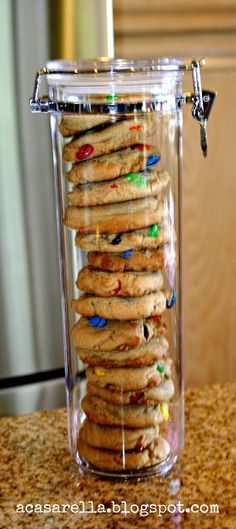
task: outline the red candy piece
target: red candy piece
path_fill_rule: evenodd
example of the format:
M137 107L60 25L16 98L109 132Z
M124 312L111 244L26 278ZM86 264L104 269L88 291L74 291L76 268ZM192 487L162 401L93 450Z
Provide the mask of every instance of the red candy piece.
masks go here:
M135 147L135 149L141 150L141 151L146 149L149 150L151 149L151 146L147 144L136 144Z
M152 319L157 321L160 322L162 321L162 316L160 315L156 315L152 316Z
M144 396L144 392L140 391L136 391L134 395L131 395L130 399L130 403L135 404Z
M110 188L118 188L118 187L114 182L111 186L110 184Z
M92 145L90 144L85 144L81 146L76 153L76 159L81 160L83 160L89 157L93 153L94 149Z
M119 292L121 288L121 282L122 281L118 280L118 287L112 291L111 292L110 294L115 296L118 295Z
M133 131L138 130L142 129L142 126L138 124L136 125L134 125L130 127L130 130L135 130Z

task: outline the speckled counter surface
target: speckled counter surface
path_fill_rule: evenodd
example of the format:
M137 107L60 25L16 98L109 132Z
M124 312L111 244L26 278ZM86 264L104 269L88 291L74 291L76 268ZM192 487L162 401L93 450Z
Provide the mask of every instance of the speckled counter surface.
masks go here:
M1 494L0 529L30 528L35 529L90 529L173 528L196 529L201 528L236 529L236 450L235 446L236 430L236 383L186 391L186 438L184 455L170 474L165 479L154 477L145 481L131 481L125 482L101 480L94 477L81 476L67 449L67 433L66 414L64 410L44 412L18 417L1 418L0 423L0 480ZM183 504L181 510L189 507L194 504L209 506L219 504L219 513L168 513L158 516L158 512L150 513L146 516L135 513L109 513L113 501L121 506L123 511L136 503L139 509L142 504L169 505ZM70 504L78 505L82 510L82 500L87 510L95 509L102 503L109 512L103 513L91 513L72 512L16 513L16 504L31 505L27 510L32 510L32 506L50 504L50 509L54 505Z

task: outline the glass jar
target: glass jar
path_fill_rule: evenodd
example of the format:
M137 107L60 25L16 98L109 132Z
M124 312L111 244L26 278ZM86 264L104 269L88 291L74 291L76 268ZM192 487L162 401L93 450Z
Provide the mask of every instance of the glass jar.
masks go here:
M181 233L182 79L184 69L180 60L160 59L149 61L98 60L89 62L52 62L37 74L34 98L31 102L31 110L51 112L51 123L56 195L66 376L70 449L83 472L115 477L146 476L156 473L163 475L172 467L182 451L184 442L182 316L181 268ZM49 89L49 98L38 99L39 81L42 75L46 76Z

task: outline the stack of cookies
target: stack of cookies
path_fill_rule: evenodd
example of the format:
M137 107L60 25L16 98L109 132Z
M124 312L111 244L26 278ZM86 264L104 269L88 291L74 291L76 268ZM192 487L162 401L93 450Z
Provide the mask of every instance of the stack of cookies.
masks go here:
M73 165L67 173L67 179L75 185L68 194L69 204L65 212L64 225L76 231L75 244L87 253L87 266L78 272L76 283L83 295L70 301L72 309L81 316L71 331L72 340L82 361L87 364L87 393L81 403L86 417L78 435L78 451L82 459L101 470L114 471L128 471L146 468L166 459L170 450L168 442L160 433L163 421L168 420L168 402L174 394L174 387L171 375L171 360L168 353L167 328L162 314L175 303L175 293L169 291L165 283L163 271L165 267L165 245L169 243L170 231L165 196L171 178L166 170L159 170L160 155L155 146L156 119L153 113L117 119L109 115L97 114L86 116L76 114L63 116L60 126L61 135L69 138L64 147L63 159Z

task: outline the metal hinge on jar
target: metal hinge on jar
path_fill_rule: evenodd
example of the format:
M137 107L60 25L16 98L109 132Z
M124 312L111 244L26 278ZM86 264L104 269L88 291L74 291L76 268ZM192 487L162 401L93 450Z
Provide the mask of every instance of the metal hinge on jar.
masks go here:
M200 141L202 152L205 157L207 156L207 123L211 110L216 98L217 92L202 90L201 85L201 76L200 69L205 63L205 59L198 60L200 61L193 60L190 65L186 65L186 70L192 69L193 87L194 91L186 93L178 98L177 97L177 102L179 106L188 103L192 103L192 115L195 120L197 120L200 126Z

